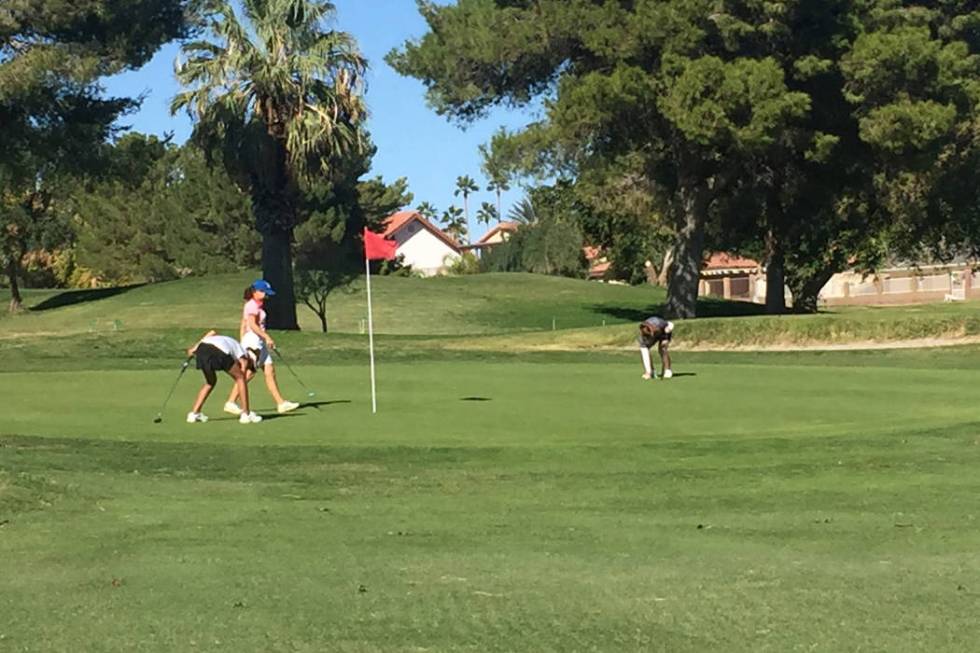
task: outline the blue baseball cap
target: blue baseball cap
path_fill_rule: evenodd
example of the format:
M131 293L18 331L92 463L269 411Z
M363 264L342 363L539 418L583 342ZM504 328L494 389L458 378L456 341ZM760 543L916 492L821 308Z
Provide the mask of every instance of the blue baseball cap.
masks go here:
M252 289L262 291L267 294L265 295L272 296L276 294L272 287L270 283L262 279L258 279L252 283Z

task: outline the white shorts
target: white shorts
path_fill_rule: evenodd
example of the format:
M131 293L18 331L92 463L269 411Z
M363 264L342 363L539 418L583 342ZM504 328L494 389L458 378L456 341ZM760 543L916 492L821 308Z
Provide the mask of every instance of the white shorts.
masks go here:
M259 354L256 367L261 368L267 365L273 365L273 359L270 352L267 347L266 343L258 336L251 332L247 332L240 342L244 349L258 350Z

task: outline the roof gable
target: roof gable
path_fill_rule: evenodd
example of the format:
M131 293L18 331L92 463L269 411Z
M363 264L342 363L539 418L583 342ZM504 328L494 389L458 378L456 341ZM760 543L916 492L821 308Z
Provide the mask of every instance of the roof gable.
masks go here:
M384 224L385 230L383 234L386 238L394 235L411 223L417 221L427 230L453 250L459 253L461 246L454 239L430 222L417 211L410 210L408 211L401 211L393 214L386 219Z
M512 233L517 231L520 226L519 223L512 221L505 221L499 223L482 236L476 245L482 245L487 244L490 239L495 235L499 233Z

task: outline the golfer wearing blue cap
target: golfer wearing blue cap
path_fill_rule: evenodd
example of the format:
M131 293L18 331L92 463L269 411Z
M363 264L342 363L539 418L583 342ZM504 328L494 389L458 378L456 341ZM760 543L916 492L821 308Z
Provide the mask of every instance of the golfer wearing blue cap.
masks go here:
M273 339L266 331L266 312L263 306L265 298L276 294L270 283L260 278L254 282L245 290L244 297L245 302L240 329L240 338L242 346L247 350L259 350L259 355L255 367L263 369L267 388L276 403L278 413L286 413L299 407L298 403L284 399L278 387L271 352L275 346ZM236 402L238 390L234 388L223 410L233 414L241 414L241 409ZM250 372L247 377L249 381L255 372Z

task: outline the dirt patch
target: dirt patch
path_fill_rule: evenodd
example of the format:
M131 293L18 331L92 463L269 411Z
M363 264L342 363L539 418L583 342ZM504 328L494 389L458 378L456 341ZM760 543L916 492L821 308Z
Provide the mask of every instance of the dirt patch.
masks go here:
M680 351L744 351L748 352L757 351L761 352L770 351L778 352L787 351L834 351L910 349L945 347L980 344L980 336L967 336L932 338L925 338L891 341L858 341L846 343L823 343L801 344L790 343L766 345L732 345L728 346L708 344L684 347L680 345L671 348Z
M932 348L980 344L980 335L910 339L890 341L856 341L844 343L786 343L731 345L711 343L693 344L685 344L681 341L673 343L670 351L687 352L774 352L819 351L882 350ZM488 343L472 346L462 343L449 343L442 348L459 351L496 351L504 349L513 352L618 352L635 350L636 345L584 345L578 346L562 343L518 344Z

